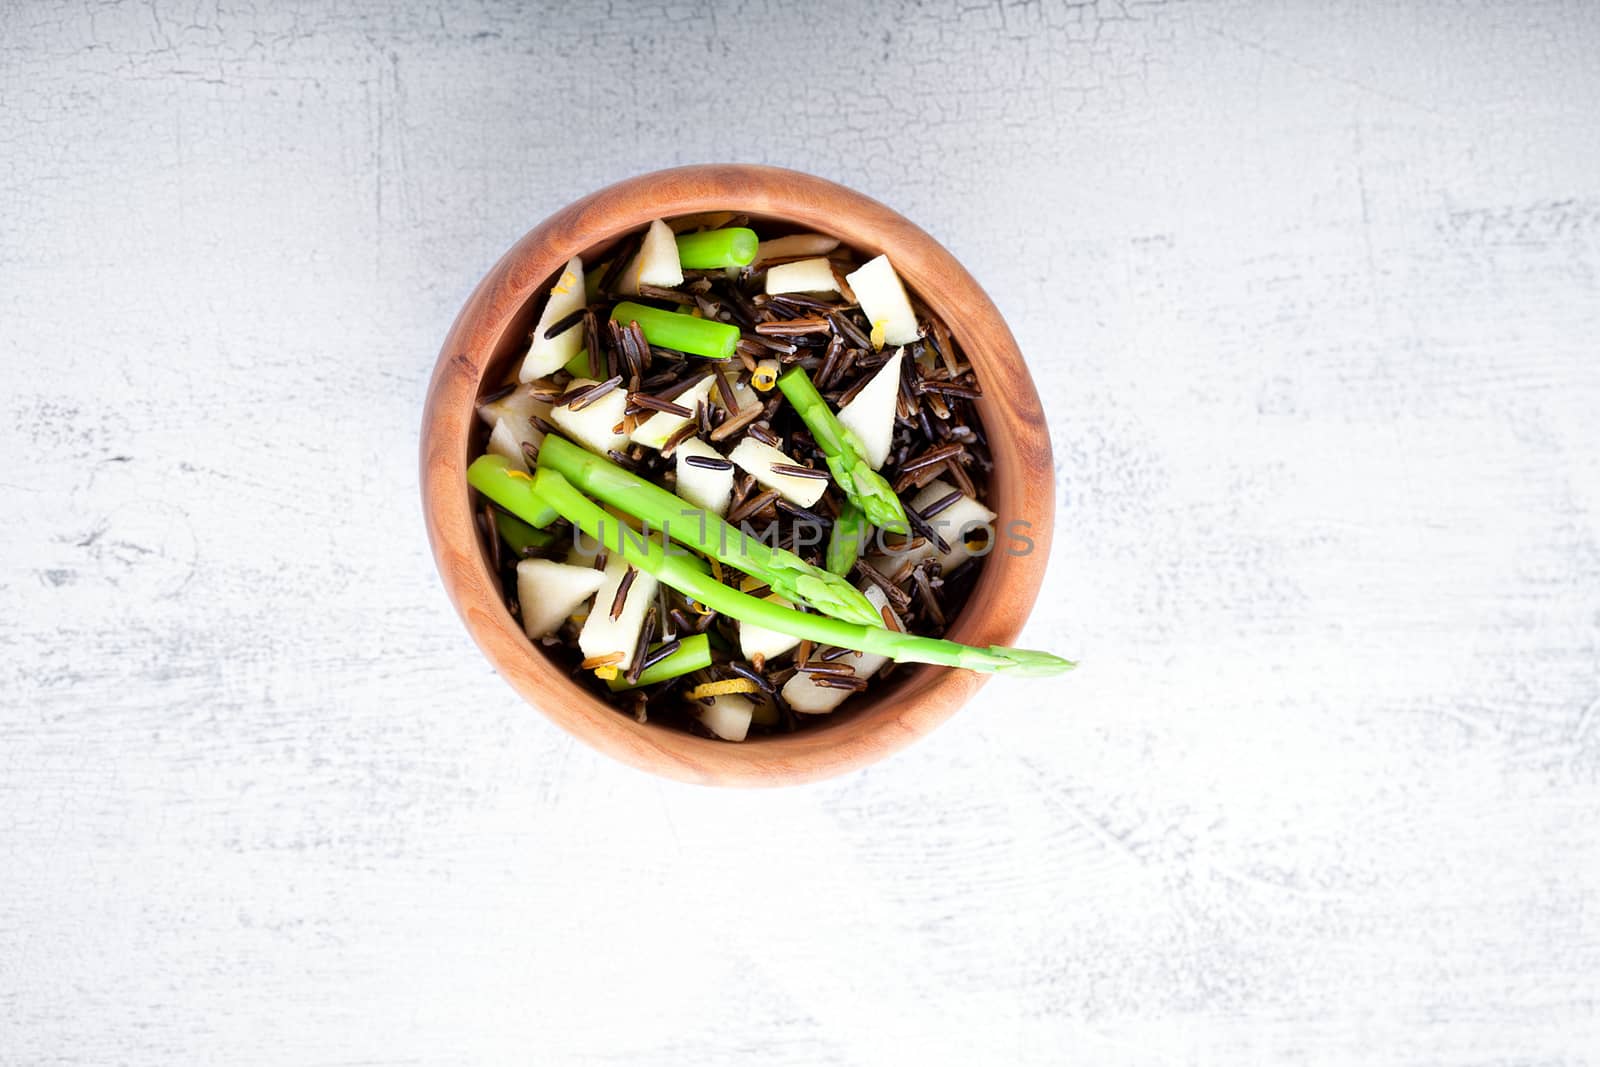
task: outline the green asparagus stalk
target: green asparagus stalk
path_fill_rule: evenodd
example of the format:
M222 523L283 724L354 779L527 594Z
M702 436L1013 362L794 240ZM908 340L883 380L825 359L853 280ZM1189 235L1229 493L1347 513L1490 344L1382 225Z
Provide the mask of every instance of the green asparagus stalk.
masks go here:
M555 469L542 465L535 476L534 489L540 499L591 537L622 555L628 563L718 613L802 639L879 655L901 662L917 662L1023 676L1052 676L1073 668L1076 664L1045 652L993 646L982 648L806 613L740 592L695 569L688 556L674 555L658 540L647 540L642 546L638 537L581 493Z
M734 227L676 236L680 265L689 269L710 269L743 266L749 265L756 257L759 240L755 232L749 228Z
M616 304L610 318L625 325L638 322L650 344L707 358L726 359L733 356L740 334L738 326L709 319L675 313L626 301Z
M630 684L621 671L606 683L613 692L651 685L709 667L712 661L709 639L706 634L695 634L682 638L677 649L641 672L638 681ZM661 647L662 642L658 642L651 647L651 653Z
M477 458L468 468L467 479L471 486L536 529L541 529L553 523L560 516L535 494L531 476L511 466L510 461L499 455L487 454Z
M540 448L538 466L559 472L581 491L641 520L647 530L659 530L682 544L733 567L769 585L779 595L810 606L830 616L867 625L882 625L881 616L864 595L841 576L811 565L793 553L749 536L717 515L700 510L673 493L555 434L547 435Z
M575 377L588 377L592 369L589 361L588 348L582 348L562 368Z
M848 498L842 505L832 527L825 557L825 569L834 574L848 575L865 546L870 526L860 508Z
M535 528L504 511L496 509L494 515L497 531L506 544L519 556L525 556L530 550L547 548L555 541L555 534L547 530Z
M887 481L866 461L864 450L853 432L841 424L802 367L795 366L780 376L777 384L812 434L817 446L823 451L827 465L835 481L872 524L883 529L906 532L909 527L902 503Z

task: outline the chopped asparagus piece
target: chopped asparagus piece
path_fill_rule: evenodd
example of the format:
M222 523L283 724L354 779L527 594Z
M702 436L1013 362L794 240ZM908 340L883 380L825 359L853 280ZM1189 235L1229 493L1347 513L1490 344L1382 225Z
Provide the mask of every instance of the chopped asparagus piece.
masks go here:
M637 322L643 330L647 341L652 345L713 359L727 359L733 356L740 334L738 326L685 314L679 314L625 301L616 305L611 314L611 319L625 325Z
M856 435L841 424L802 367L796 365L779 378L779 388L794 407L825 456L828 468L847 497L858 506L872 524L884 529L905 531L907 524L902 504L887 481L874 470L863 455L863 447Z
M741 226L679 235L676 239L678 258L682 267L692 269L710 269L745 266L754 260L759 243L757 236L753 230Z
M534 490L534 482L529 474L513 466L505 457L497 455L484 455L473 461L466 472L469 484L497 504L535 528L543 528L554 522L559 516Z
M607 681L608 687L614 691L652 685L709 667L712 661L709 639L704 633L682 637L676 650L644 669L636 683L630 684L620 672L616 677ZM662 646L663 642L656 642L646 655L652 654Z

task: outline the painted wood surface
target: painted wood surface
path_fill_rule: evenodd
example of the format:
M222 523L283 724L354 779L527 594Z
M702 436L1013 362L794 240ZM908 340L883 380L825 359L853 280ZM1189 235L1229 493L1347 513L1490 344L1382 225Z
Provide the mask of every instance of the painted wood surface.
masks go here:
M1328 3L632 5L126 4L52 0L0 8L0 1063L613 1063L1580 1064L1600 1049L1600 350L1600 8L1584 2ZM817 786L749 796L664 783L593 755L526 708L474 650L440 590L422 533L414 462L422 395L440 340L473 284L519 234L575 195L645 169L728 157L809 169L881 199L935 234L993 294L1030 360L1054 434L1058 517L1051 569L1023 643L1077 653L1084 670L1044 689L991 683L972 707L888 764Z

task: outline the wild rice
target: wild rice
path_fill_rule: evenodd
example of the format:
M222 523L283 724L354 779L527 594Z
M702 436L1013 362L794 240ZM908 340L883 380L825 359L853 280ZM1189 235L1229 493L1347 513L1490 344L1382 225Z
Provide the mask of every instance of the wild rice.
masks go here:
M623 677L631 685L637 683L644 667L644 663L650 644L654 637L657 623L656 607L652 606L647 610L636 641L630 666Z
M715 379L718 393L730 414L736 414L741 410L742 404L724 369L721 360L710 360L711 372Z
M673 654L681 647L681 639L675 638L664 643L646 655L641 662L641 672Z
M553 338L581 322L589 312L589 308L585 307L576 310L563 317L546 329L543 338L548 340Z
M632 393L629 397L629 403L642 409L665 413L684 418L691 418L695 415L693 410L671 401L643 393Z
M959 490L954 490L939 498L925 508L920 511L920 517L924 519L930 519L947 509L963 497L963 493Z
M900 465L902 473L918 469L924 466L941 462L964 453L965 449L959 442L932 448L911 459L907 460Z
M693 295L677 289L664 288L642 283L638 286L639 296L650 299L670 302L684 306L690 306L695 304L695 299Z
M693 420L682 425L667 438L660 449L660 455L671 458L677 446L689 437L694 436L698 427Z
M806 317L785 321L775 321L758 323L755 327L756 334L763 336L791 336L827 332L830 328L829 320L819 317Z
M629 564L618 586L609 611L609 615L612 620L618 619L624 609L627 597L638 574L637 568Z
M726 458L694 455L686 457L685 461L688 465L704 469L723 471L733 469L733 464Z
M736 508L729 511L726 517L727 522L736 525L753 515L771 505L780 496L776 490L765 490L759 494L746 500Z
M830 476L826 470L821 470L788 463L773 463L770 468L773 473L796 477L821 480L827 480Z
M598 399L619 387L623 380L619 374L605 380L579 390L576 394L568 393L563 395L560 402L573 411L581 410Z

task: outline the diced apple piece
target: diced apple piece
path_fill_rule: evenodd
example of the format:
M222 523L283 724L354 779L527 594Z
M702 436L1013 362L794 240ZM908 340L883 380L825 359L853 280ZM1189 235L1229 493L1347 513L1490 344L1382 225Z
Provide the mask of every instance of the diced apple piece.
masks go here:
M505 418L528 419L531 415L549 421L551 406L550 402L534 394L536 390L548 392L555 387L546 382L529 382L518 386L503 396L480 404L477 409L478 416L490 427L499 419Z
M520 385L505 396L477 406L478 416L492 428L487 451L505 457L520 469L528 470L521 444L528 443L537 448L542 442L545 434L532 423L531 415L549 421L550 403L533 395L535 384Z
M904 351L900 349L878 370L874 376L838 413L840 423L856 434L863 446L865 457L875 470L883 465L891 449Z
M710 698L712 702L709 706L697 700L691 704L697 719L715 736L726 741L741 742L746 739L753 716L754 706L750 699L740 694L723 694Z
M811 233L804 233L781 237L761 242L758 246L756 262L766 260L799 256L825 256L837 248L840 242L837 238Z
M690 504L720 516L725 515L728 508L735 478L732 467L720 470L701 467L687 462L689 457L712 459L722 459L719 453L698 437L690 437L680 442L674 449L677 494Z
M519 608L524 630L532 640L555 632L577 607L593 596L604 580L604 573L591 567L574 566L543 559L526 559L517 564L517 588Z
M781 718L777 707L770 697L762 695L761 699L753 704L752 723L774 728L780 724Z
M669 438L691 419L666 412L657 412L639 424L631 435L633 442L660 450ZM711 375L707 375L672 401L693 412L697 404L708 401L709 394L715 382Z
M839 291L838 281L834 274L831 262L825 256L776 265L766 271L765 290L768 295L787 293L822 293Z
M485 450L490 454L501 456L507 459L515 469L528 473L529 468L521 446L521 440L508 419L496 420Z
M559 404L552 407L550 421L587 448L599 454L614 449L620 450L628 444L628 437L617 429L624 421L627 402L625 390L618 388L611 391L578 410L573 410L570 405ZM569 387L569 392L595 383L590 379L580 378L574 380Z
M586 295L583 265L579 257L573 257L567 264L561 276L551 290L534 332L530 347L519 372L520 381L529 382L550 374L563 367L583 345L584 333L582 323L577 323L553 337L545 337L548 328L585 306Z
M619 616L611 618L611 608L620 584L629 568L621 554L613 552L603 572L603 579L596 591L594 604L579 634L579 647L585 659L621 652L623 657L615 663L619 671L627 669L631 664L646 610L654 601L657 579L641 571L636 573Z
M991 539L997 534L993 527L995 513L971 497L964 496L926 521L950 546L948 552L942 552L930 541L920 547L904 553L875 555L869 562L885 574L891 575L930 556L937 556L944 572L950 571L973 555L962 532L974 533L978 528L986 529ZM941 480L935 480L921 490L908 506L920 512L954 491L954 487Z
M664 221L657 219L651 223L639 251L624 271L618 288L627 295L638 295L641 284L670 288L680 286L684 281L675 237L671 229Z
M885 344L904 345L915 341L921 336L915 316L902 283L886 255L880 255L848 275L846 280L873 329L881 327Z
M738 627L741 652L744 659L752 661L757 654L769 662L785 654L799 644L799 638L750 623L740 621ZM777 594L769 594L764 599L785 608L793 608L793 603Z
M825 714L833 711L852 694L850 690L829 688L816 683L815 676L799 671L787 681L780 694L794 711L810 714ZM859 678L870 678L889 660L878 654L853 652L832 662L851 666ZM875 584L868 583L861 591L880 612L887 606L887 598Z
M830 481L825 477L809 477L786 474L772 469L774 465L797 465L793 459L778 449L746 436L727 457L748 473L763 487L775 490L786 499L808 509L821 497Z

